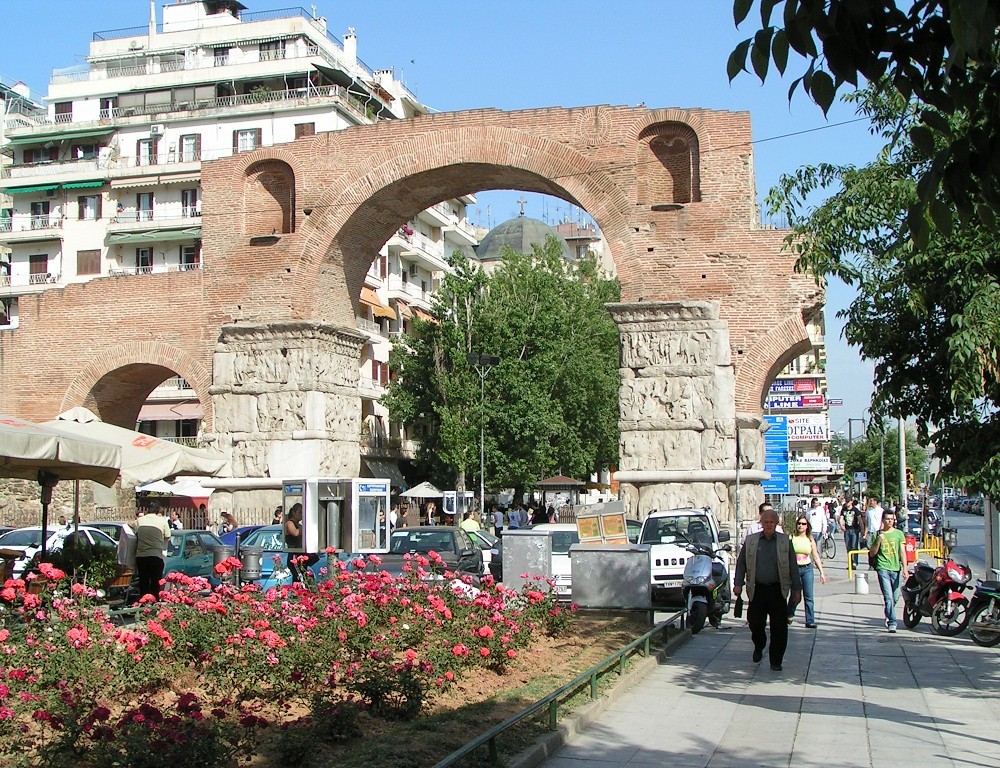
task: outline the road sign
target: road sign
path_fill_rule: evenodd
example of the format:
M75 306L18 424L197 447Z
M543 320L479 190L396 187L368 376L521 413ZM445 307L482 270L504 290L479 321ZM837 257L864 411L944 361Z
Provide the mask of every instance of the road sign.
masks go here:
M868 478L866 472L854 472L854 482L858 483L862 483L867 482Z
M843 406L843 399L827 399L828 406Z

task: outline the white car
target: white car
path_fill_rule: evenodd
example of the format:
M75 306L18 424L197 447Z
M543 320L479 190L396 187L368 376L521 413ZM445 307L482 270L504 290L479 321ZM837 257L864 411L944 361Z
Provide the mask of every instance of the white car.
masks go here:
M555 584L555 590L558 597L564 599L570 599L572 594L572 573L570 551L571 546L580 542L578 530L575 523L546 523L533 526L532 531L547 531L551 540L552 564L552 571Z
M491 532L484 530L466 531L472 540L482 552L483 560L483 575L490 573L490 563L494 556L499 557L498 549L499 543L499 539Z
M672 605L683 603L682 584L685 562L690 555L685 546L691 543L708 544L719 550L722 543L730 540L729 530L721 527L711 510L689 508L650 512L643 524L638 543L650 545L651 589L654 602L664 602ZM722 551L721 556L729 574L733 572L730 554Z
M18 552L22 555L14 563L12 574L14 578L21 578L27 564L41 549L42 531L40 527L27 527L13 530L0 537L0 550L11 552ZM67 542L73 543L75 534L72 527L61 526L51 531L46 543L46 551L58 551L63 549ZM105 547L117 553L117 543L104 533L96 529L80 526L79 534L87 543L99 547Z

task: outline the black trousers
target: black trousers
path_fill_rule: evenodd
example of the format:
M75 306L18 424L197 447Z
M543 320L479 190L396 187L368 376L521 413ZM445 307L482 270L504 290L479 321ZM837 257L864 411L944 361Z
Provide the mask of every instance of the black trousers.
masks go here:
M138 582L140 597L151 593L158 601L160 592L160 581L163 577L164 567L164 559L154 556L136 557L136 567L138 575Z
M769 659L771 664L781 664L787 645L788 632L786 599L782 596L780 584L763 584L757 583L755 587L753 599L748 606L747 619L755 649L762 651L768 644L766 625L770 621L770 634Z

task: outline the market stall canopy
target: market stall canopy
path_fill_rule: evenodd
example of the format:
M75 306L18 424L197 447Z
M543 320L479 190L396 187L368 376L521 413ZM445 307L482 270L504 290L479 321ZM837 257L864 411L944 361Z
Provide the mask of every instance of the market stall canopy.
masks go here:
M193 448L106 423L86 408L78 407L59 415L56 420L43 425L84 437L112 443L121 447L121 474L123 485L137 485L180 475L200 475L215 476L223 473L228 463L226 457L214 451Z
M416 486L401 493L400 496L410 498L443 498L443 493L429 482L424 482Z
M535 483L535 488L545 490L569 490L582 489L586 484L582 481L562 475L558 475L552 477L546 478Z
M38 480L40 469L59 479L90 479L109 487L118 479L122 453L118 445L79 435L48 425L40 425L13 417L0 415L0 477Z

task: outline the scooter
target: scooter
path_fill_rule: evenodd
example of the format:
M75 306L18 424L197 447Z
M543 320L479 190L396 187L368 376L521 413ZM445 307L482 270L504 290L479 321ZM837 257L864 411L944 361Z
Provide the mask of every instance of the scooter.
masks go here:
M942 636L954 636L960 634L968 625L970 617L969 599L962 594L972 579L972 571L970 567L950 558L937 567L920 562L915 563L910 576L901 590L903 598L903 624L910 629L914 629L923 617L930 617L933 630Z
M717 549L710 544L690 543L684 547L693 555L686 560L682 578L682 590L687 608L687 621L693 634L699 633L704 627L706 619L716 628L720 626L724 615L730 612L731 592L728 570L719 553L725 551L731 551L731 546L726 544Z
M971 638L975 644L985 647L992 647L1000 644L1000 581L978 581L974 595L970 603L970 618L969 629Z

